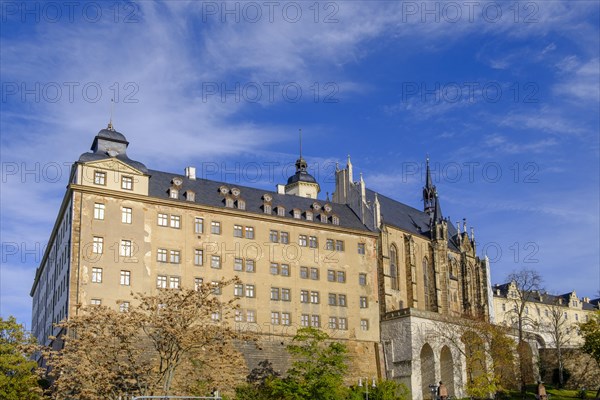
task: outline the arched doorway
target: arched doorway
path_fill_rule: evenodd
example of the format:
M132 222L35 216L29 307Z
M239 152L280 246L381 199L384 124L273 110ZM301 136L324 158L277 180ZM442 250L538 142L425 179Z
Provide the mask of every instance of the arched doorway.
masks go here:
M425 344L422 348L420 353L421 369L421 382L423 399L432 399L432 394L430 390L429 385L436 384L435 377L435 363L433 350L429 344Z
M454 365L452 355L450 350L448 346L444 346L441 351L440 356L440 361L441 379L447 388L450 396L455 396L454 381Z

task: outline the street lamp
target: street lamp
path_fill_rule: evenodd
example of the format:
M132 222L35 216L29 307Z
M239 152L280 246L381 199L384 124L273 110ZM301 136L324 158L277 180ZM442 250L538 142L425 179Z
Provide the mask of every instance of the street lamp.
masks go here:
M375 378L372 378L372 383L370 386L368 382L369 381L368 378L364 378L364 385L366 389L366 400L369 400L369 386L373 387L371 388L376 388L376 385ZM359 378L359 381L358 386L362 388L363 386L363 378Z

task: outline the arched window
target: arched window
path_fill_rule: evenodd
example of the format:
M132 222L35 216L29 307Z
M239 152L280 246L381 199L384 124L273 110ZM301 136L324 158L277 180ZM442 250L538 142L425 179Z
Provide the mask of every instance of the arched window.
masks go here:
M429 283L428 266L428 262L427 258L423 258L422 264L424 281L423 282L424 289L425 303L425 308L428 309L430 308L429 287L430 281Z
M396 246L392 245L390 249L390 271L391 285L391 289L395 290L399 290L398 275L398 259Z

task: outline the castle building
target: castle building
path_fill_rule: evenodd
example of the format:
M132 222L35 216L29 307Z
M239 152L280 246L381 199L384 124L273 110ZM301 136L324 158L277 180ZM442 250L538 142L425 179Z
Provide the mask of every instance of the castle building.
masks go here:
M490 317L491 297L488 262L476 256L476 244L472 228L468 235L466 221L455 226L442 215L439 197L427 165L423 211L368 190L362 176L355 182L350 157L345 168L336 170L336 188L331 201L318 198L320 187L301 154L294 174L274 191L197 178L194 167L187 167L183 174L153 170L127 156L128 140L110 125L95 136L90 151L81 155L72 168L68 185L49 242L32 286L32 331L41 344L50 344L48 337L59 334L53 324L82 312L82 306L105 305L127 312L133 292L151 292L163 289L194 288L197 284L237 276L242 282L219 293L225 298L239 297L235 322L242 329L257 331L262 339L260 348L241 348L250 368L267 358L282 370L289 364L282 344L300 327L311 326L326 330L334 339L346 342L350 353L349 383L365 375L397 380L408 385L415 400L430 396L428 386L444 379L452 396L464 396L465 362L462 353L441 338L428 340L421 333L439 322L451 329L453 319Z

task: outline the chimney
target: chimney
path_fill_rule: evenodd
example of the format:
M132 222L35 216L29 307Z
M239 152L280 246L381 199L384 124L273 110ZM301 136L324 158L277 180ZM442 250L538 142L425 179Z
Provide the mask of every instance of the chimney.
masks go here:
M192 180L196 180L196 168L191 166L185 168L185 174L188 179Z
M591 302L590 301L590 298L588 297L583 297L582 300L582 302L587 303Z
M281 184L277 184L277 193L280 194L285 194L285 185Z

